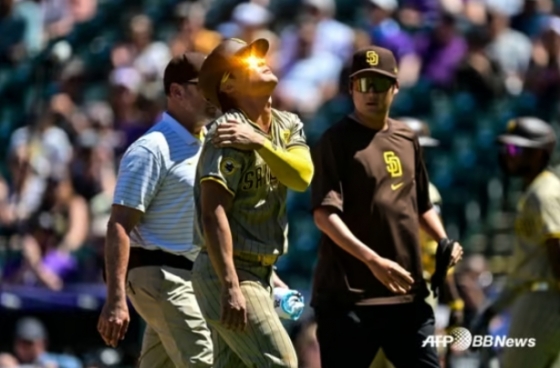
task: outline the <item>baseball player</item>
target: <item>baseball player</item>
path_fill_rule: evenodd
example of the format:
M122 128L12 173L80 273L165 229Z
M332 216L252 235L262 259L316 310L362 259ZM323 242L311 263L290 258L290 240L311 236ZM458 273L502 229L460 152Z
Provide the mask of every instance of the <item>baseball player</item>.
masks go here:
M445 264L439 263L445 270L460 259L463 250L459 244L448 239L437 212L432 207L428 190L429 182L418 139L408 126L388 116L393 97L398 90L396 61L391 51L379 47L371 46L358 50L353 57L350 78L350 89L355 111L326 131L313 151L313 160L316 170L311 189L315 223L323 233L315 275L311 305L315 311L322 366L337 368L349 366L356 368L369 367L380 347L396 368L409 368L440 367L435 349L421 343L434 332L434 312L424 300L429 293L423 278L419 240L420 226L439 242L438 247L446 252Z
M515 231L516 241L513 252L511 268L505 289L497 300L483 312L473 330L478 331L489 322L492 317L507 307L511 307L511 326L508 334L508 338L534 338L536 346L532 347L503 347L503 366L509 368L543 368L560 367L560 181L558 177L550 171L548 165L556 143L555 132L549 124L537 118L531 117L520 117L510 121L506 133L497 138L501 145L500 158L503 168L508 175L518 177L522 180L524 191L518 202L515 223Z
M126 295L147 325L144 335L139 368L194 367L213 367L213 359L211 334L198 307L191 283L191 270L199 249L193 246L193 226L194 212L193 183L206 123L216 116L216 109L204 100L197 88L197 77L205 56L197 53L187 53L171 60L164 72L164 87L167 98L167 110L160 121L128 148L121 161L105 245L105 270L107 285L107 300L99 317L98 330L107 344L115 347L125 335L129 320Z
M267 40L259 39L250 44L236 39L227 39L214 49L203 64L200 75L200 87L205 97L225 113L211 125L200 159L195 186L197 217L197 243L203 248L194 265L193 286L202 312L213 332L215 353L213 367L297 367L297 358L293 346L274 309L271 287L279 282L272 269L279 257L287 252L287 236L286 197L288 188L303 192L311 182L313 168L301 121L293 114L272 109L270 97L278 81L264 61L269 46Z
M453 267L448 270L445 286L446 293L444 295L449 301L448 305L451 311L450 315L449 326L460 325L463 320L463 316L464 302L460 297L457 289L453 272ZM430 283L431 275L435 272L436 254L438 243L425 231L421 227L419 240L421 249L421 255L424 281L429 284ZM439 141L431 136L429 126L424 122L418 119L409 117L404 117L397 119L401 122L404 123L415 133L422 148L429 147L431 148L439 146ZM434 184L429 181L429 196L434 209L441 217L441 212L442 198L438 190ZM393 367L390 363L385 361L386 359L383 351L381 349L370 368ZM429 296L426 298L426 302L430 305L435 312L439 300L430 292Z

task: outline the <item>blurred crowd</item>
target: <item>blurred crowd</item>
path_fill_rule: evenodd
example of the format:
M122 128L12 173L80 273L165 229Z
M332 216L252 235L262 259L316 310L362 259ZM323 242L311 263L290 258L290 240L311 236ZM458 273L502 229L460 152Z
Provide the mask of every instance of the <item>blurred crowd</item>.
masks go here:
M438 157L428 163L433 179L443 192L444 216L452 237L488 237L488 228L479 224L493 221L492 203L499 203L499 213L512 209L503 204L505 188L495 181L499 167L489 156L488 136L502 129L509 118L518 114L536 115L556 125L560 116L560 0L261 0L243 3L225 0L205 1L116 1L123 8L111 8L103 0L0 0L0 85L16 75L27 60L40 60L31 79L6 93L0 106L0 128L7 136L1 157L5 158L0 177L0 282L13 285L31 285L56 291L71 283L101 283L104 236L120 157L128 146L154 124L165 108L162 73L170 58L187 51L210 52L223 37L235 37L249 41L265 37L272 43L268 63L280 79L273 100L276 107L298 113L304 122L310 144L350 108L347 93L348 64L353 51L371 43L391 49L398 58L400 91L395 102L394 116L408 115L425 119L444 144ZM291 253L281 264L282 277L294 287L308 289L318 236L308 212L308 194L290 196ZM487 297L479 291L489 286L486 259L473 257L464 268L464 289L475 289L467 303L473 311ZM318 367L312 323L305 323L295 339L306 368ZM491 242L476 242L470 252L485 251ZM77 29L90 24L89 32L81 32L77 48ZM25 94L34 87L36 94Z

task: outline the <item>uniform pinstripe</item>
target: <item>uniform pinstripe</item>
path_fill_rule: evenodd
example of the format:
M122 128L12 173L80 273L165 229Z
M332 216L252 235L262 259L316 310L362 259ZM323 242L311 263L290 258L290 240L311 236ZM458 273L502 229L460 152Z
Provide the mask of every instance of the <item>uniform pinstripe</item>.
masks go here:
M287 226L286 204L287 188L276 179L268 166L256 152L215 148L210 141L217 125L230 120L236 120L245 124L252 124L241 111L231 110L214 122L210 129L198 166L195 194L198 217L194 243L204 246L204 235L200 220L200 181L213 180L223 185L234 197L228 220L231 228L234 250L256 255L281 255L287 252ZM274 309L271 284L272 268L238 259L234 259L242 290L247 302L248 328L243 334L224 329L220 322L221 285L207 255L203 251L195 263L193 281L196 296L204 316L212 329L215 349L214 367L297 367L297 358L292 344ZM297 116L290 113L273 110L273 121L269 138L273 144L283 148L306 146L302 123Z
M518 211L515 225L516 241L513 257L512 268L508 280L510 286L532 282L548 282L554 285L556 282L549 261L544 241L548 238L560 238L560 179L552 173L545 171L536 178L523 195L518 204ZM555 368L560 367L560 295L557 290L525 292L516 299L511 310L512 320L508 337L515 338L536 338L536 344L535 348L504 348L503 362L504 367L513 368Z
M140 222L130 234L131 246L152 249L158 249L194 260L200 249L192 244L194 215L193 187L197 162L202 144L168 114L164 114L162 120L143 136L129 147L121 162L113 203L144 212ZM211 367L213 357L211 335L198 306L192 288L190 270L168 267L145 266L131 269L127 276L127 294L135 309L147 323L139 365L140 368Z

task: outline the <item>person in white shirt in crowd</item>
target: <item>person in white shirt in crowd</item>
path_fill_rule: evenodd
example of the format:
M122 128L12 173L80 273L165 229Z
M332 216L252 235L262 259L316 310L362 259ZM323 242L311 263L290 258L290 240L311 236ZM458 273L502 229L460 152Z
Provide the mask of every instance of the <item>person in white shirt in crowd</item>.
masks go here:
M206 124L216 116L216 109L207 103L198 91L198 73L205 56L198 53L186 53L171 60L164 73L164 87L167 98L167 110L159 122L128 148L121 161L105 245L105 271L108 295L98 323L98 330L106 343L114 347L124 338L130 318L126 300L127 295L137 311L147 324L139 364L139 368L186 367L212 367L213 359L211 335L201 314L192 289L191 268L199 250L192 245L194 211L193 184Z

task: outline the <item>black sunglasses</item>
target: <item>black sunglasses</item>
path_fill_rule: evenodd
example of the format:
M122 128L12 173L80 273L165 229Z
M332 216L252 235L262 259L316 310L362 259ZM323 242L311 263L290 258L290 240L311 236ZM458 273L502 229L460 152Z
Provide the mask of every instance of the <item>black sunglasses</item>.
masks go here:
M395 83L394 79L383 77L374 76L376 77L368 76L370 77L365 77L355 78L353 82L353 86L355 91L362 93L366 93L372 90L376 93L382 93L387 92Z

